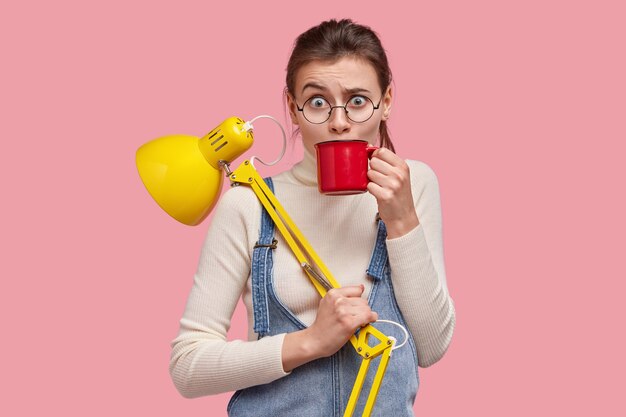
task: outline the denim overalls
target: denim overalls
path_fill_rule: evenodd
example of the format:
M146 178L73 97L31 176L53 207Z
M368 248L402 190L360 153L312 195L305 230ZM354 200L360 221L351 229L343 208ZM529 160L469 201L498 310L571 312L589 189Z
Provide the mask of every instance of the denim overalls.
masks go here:
M251 416L342 417L362 360L351 344L347 343L334 355L313 361L296 368L288 375L273 382L236 391L228 404L228 415L232 417ZM272 251L275 247L274 234L274 224L266 210L262 208L262 215L259 240L253 251L251 274L254 315L254 331L261 337L297 331L306 327L278 298L274 290L272 271ZM417 371L417 356L413 340L410 336L406 345L393 351L371 416L397 417L414 416L412 408L419 383ZM384 222L378 221L378 235L367 273L374 280L368 301L372 310L378 313L379 318L394 321L407 328L394 297L385 242L386 230ZM371 384L380 360L380 356L372 360L354 415L361 416ZM404 341L405 335L397 326L386 323L375 323L374 326L388 336L396 337L398 345ZM273 192L272 179L267 177L266 182ZM291 250L287 247L280 249Z

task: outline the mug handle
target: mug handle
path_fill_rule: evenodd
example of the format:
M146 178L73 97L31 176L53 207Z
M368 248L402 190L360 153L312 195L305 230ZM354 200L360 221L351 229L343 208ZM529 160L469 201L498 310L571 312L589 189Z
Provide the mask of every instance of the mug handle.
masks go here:
M379 149L379 147L377 146L371 145L367 145L366 150L367 151L368 159L371 159L373 152Z

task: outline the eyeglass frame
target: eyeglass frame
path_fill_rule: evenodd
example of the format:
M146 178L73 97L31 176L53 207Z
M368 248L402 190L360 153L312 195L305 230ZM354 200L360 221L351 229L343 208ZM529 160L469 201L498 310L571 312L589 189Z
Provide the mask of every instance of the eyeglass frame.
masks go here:
M306 100L303 104L302 108L300 108L294 97L294 102L298 111L302 112L303 117L311 124L322 124L327 122L330 118L332 114L333 109L338 108L343 108L345 112L348 119L354 123L363 123L369 120L374 114L374 112L380 108L380 105L384 96L381 97L378 104L374 105L374 102L368 97L363 95L359 95L359 97L362 97L370 101L373 106L372 112L368 118L362 121L356 121L350 118L348 110L346 108L349 102L354 96L349 98L343 106L330 106L327 119L321 122L313 122L309 120L306 116L304 112L304 105L311 100L320 97L315 95ZM326 100L323 96L324 100Z

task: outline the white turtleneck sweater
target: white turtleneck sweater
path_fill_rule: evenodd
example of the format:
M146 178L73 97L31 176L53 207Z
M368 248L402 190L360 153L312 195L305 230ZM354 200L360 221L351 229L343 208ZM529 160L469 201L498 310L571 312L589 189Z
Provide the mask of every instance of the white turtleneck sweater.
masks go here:
M229 391L270 382L289 374L283 371L281 353L284 334L258 339L252 328L253 314L250 279L252 251L259 234L261 206L250 187L241 186L230 189L222 196L215 211L202 251L194 281L180 325L179 335L172 342L170 373L177 388L184 397L195 397ZM454 306L447 289L444 263L440 198L437 178L431 168L422 162L408 160L413 196L420 225L403 236L386 241L396 299L416 345L419 365L427 368L443 356L451 340L455 322ZM305 151L304 159L290 170L273 177L276 196L341 286L365 284L365 299L371 288L371 279L366 273L377 234L376 214L378 210L375 198L369 193L344 196L326 196L318 192L315 156ZM312 324L315 318L320 297L280 234L276 231L278 246L273 252L274 260L273 272L277 296L306 325ZM241 295L248 313L248 341L226 340L232 314Z

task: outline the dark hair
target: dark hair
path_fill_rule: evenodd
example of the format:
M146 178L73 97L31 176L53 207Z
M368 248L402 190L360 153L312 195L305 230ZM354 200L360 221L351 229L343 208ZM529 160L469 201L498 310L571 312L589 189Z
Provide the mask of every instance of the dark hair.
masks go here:
M385 51L377 35L371 28L355 23L349 19L336 20L331 19L307 30L296 39L287 67L286 84L286 91L294 96L296 72L303 66L313 61L328 61L332 62L347 56L358 57L370 63L376 71L380 87L384 94L387 87L391 84L392 76ZM381 122L379 129L381 145L395 152L385 120Z

